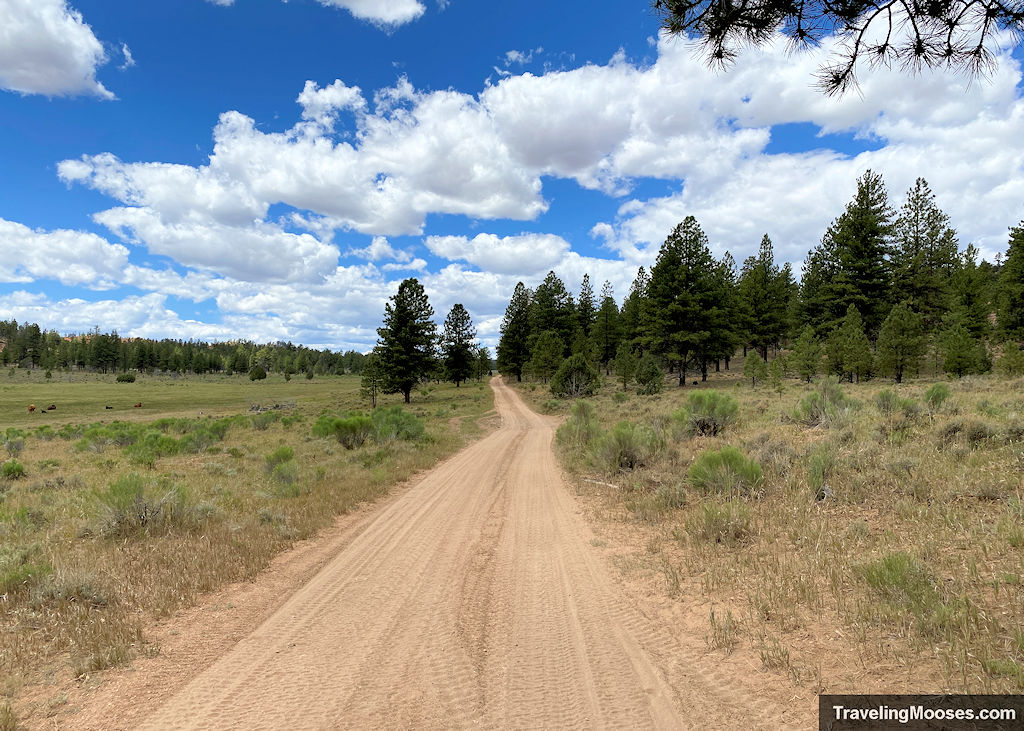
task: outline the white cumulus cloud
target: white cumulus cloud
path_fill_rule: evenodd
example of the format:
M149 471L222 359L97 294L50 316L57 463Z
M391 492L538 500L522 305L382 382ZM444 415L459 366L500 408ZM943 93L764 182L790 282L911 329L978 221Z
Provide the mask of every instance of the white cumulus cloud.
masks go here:
M89 94L110 100L115 96L95 78L97 69L108 60L103 46L79 12L70 7L65 0L0 0L0 88L24 94L38 94L50 96Z
M0 218L0 282L30 282L40 279L58 281L66 285L79 285L94 289L108 289L114 287L128 258L128 251L124 246L113 244L92 233L68 230L43 231L31 229L25 225Z

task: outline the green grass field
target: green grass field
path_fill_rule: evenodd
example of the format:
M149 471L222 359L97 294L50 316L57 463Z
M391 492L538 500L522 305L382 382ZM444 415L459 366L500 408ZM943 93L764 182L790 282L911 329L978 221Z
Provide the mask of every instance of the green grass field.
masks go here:
M355 420L364 427L356 443L331 436L315 436L352 411L367 411L356 376L284 380L279 375L253 384L245 377L140 378L135 384L114 384L114 375L56 376L50 381L18 371L0 389L0 720L27 712L18 700L26 686L93 674L159 649L148 645L143 629L150 618L171 614L227 583L256 576L276 554L332 523L336 516L385 494L390 486L432 465L484 431L494 400L486 383L428 385L414 393L412 404L402 407L400 394L382 397L374 419ZM53 402L57 411L38 412ZM37 413L28 413L27 404L36 403Z

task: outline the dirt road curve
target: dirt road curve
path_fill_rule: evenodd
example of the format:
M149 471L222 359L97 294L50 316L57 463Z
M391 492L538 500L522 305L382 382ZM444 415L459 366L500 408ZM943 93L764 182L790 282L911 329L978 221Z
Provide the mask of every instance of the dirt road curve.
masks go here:
M773 726L756 703L674 643L671 633L645 617L620 594L590 541L593 537L578 513L551 451L554 421L530 412L508 387L495 379L496 404L503 426L441 465L381 512L356 539L255 631L155 711L142 726L148 729L199 728L655 728Z

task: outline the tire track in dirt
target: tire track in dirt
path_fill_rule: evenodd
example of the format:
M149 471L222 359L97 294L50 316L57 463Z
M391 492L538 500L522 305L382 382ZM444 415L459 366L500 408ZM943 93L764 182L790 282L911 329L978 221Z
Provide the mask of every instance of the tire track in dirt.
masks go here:
M623 596L589 543L593 536L579 514L550 448L556 421L531 412L499 378L492 382L503 427L441 464L381 511L335 558L252 633L184 687L146 719L142 728L600 728L777 727L783 711L753 696L710 666L710 661L682 649L669 629L646 617Z

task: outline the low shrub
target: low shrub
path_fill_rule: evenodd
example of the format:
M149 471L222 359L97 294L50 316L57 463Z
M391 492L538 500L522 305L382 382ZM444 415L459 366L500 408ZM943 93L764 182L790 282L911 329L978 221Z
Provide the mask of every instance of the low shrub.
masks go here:
M693 392L689 397L688 405L672 414L672 419L689 436L719 436L736 422L739 407L735 399L729 395L715 390Z
M5 440L5 449L10 457L17 457L24 450L24 439L20 437L16 437Z
M837 458L834 446L827 443L816 446L811 452L808 458L807 475L808 485L820 500L826 491L824 489L826 481L836 467Z
M835 377L828 377L821 380L820 387L803 398L797 408L792 415L793 420L808 426L822 426L827 427L840 426L847 422L854 404L845 394L840 387Z
M115 379L117 383L134 383L136 380L136 374L128 372L124 372L117 375L116 379Z
M924 397L929 410L932 412L938 411L949 397L951 393L949 388L946 384L940 383L935 383L926 392Z
M0 474L4 479L11 480L19 479L25 476L26 473L23 464L16 459L11 459L1 465L0 468Z
M252 417L252 425L254 429L262 431L268 429L270 425L279 420L281 417L280 413L276 411L264 411L257 414Z
M151 483L137 473L129 473L113 481L105 491L96 491L95 496L99 509L100 531L103 536L121 539L162 533L174 527L191 527L197 520L184 488L162 483Z
M608 472L627 471L650 464L663 448L664 444L655 432L648 426L623 421L618 423L612 430L596 440L591 451L593 461L598 468Z
M557 429L556 438L560 443L577 447L587 446L599 436L601 431L596 418L593 404L587 401L580 400L573 403L570 409L569 418Z
M280 464L290 461L294 459L294 449L286 445L282 445L266 456L265 461L267 472L271 471Z
M600 374L584 355L577 353L564 360L555 373L551 380L551 391L554 395L565 398L577 398L594 395L600 381Z
M425 424L412 413L405 411L399 404L388 408L379 408L373 411L371 415L374 441L383 442L399 440L408 441L415 441L425 436Z
M701 454L689 468L688 477L693 486L706 492L738 494L743 495L748 494L762 482L762 467L755 461L746 457L738 448L726 446L718 450L708 450Z
M652 395L660 393L664 387L664 376L660 366L655 358L651 354L646 354L639 360L634 377L637 385L637 393L643 395Z
M252 368L249 372L249 377L250 381L263 380L267 378L267 373L265 369L261 366L257 365Z
M281 485L293 485L297 483L299 479L299 468L297 464L294 460L290 459L279 463L274 466L271 472L271 476L274 481Z

